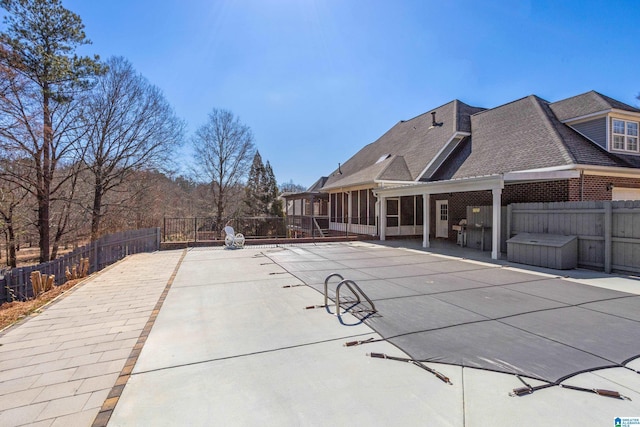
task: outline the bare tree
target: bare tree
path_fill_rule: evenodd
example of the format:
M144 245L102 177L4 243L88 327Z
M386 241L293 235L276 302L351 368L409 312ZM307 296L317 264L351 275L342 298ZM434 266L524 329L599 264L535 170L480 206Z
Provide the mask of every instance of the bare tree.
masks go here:
M32 171L26 176L12 178L36 196L38 204L38 219L40 262L50 260L50 211L51 197L69 177L56 176L60 163L73 156L79 134L74 114L78 109L78 94L89 87L92 78L103 71L97 56L93 58L76 56L75 50L80 46L88 43L80 17L62 6L59 0L0 0L0 4L8 13L4 20L8 31L0 33L0 60L6 78L0 101L1 106L0 143L6 156L17 156L30 159Z
M282 193L286 193L284 192L291 193L304 192L307 188L299 184L294 183L294 182L291 178L289 181L284 183L279 186L279 191Z
M107 208L105 196L120 187L135 171L157 169L161 169L169 164L174 149L180 146L184 131L184 123L178 119L159 89L151 84L134 70L131 64L123 57L114 57L107 60L108 72L100 77L89 99L85 117L86 125L90 130L86 135L86 152L84 160L93 180L93 200L91 212L91 239L95 240L99 237L100 221ZM111 199L114 203L122 203L121 199ZM131 195L127 193L122 193L122 199Z
M76 162L65 167L64 174L68 177L60 187L55 198L51 199L51 228L53 232L53 239L51 253L51 260L57 257L60 245L64 237L72 233L78 234L79 230L84 228L86 221L82 221L84 210L81 205L87 201L79 197L77 193L82 193L83 189L80 180L81 173L83 168L82 162Z
M2 219L4 232L6 237L7 257L7 265L13 268L17 267L17 257L16 252L18 233L20 229L24 227L21 220L18 208L23 204L29 193L21 187L10 181L0 179L0 219ZM2 171L5 172L9 169L15 169L20 168L20 162L1 161L0 163Z
M200 127L196 132L193 141L196 165L204 178L211 185L215 210L216 227L220 230L223 222L229 214L229 207L232 195L236 198L240 207L242 198L242 182L246 176L255 152L252 133L249 127L243 124L230 111L214 109L208 116L208 122Z

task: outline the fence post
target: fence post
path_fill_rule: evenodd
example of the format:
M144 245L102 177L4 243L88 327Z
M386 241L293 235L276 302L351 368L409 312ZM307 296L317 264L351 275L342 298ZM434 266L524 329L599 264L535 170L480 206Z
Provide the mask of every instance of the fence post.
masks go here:
M509 240L512 236L511 237L512 231L512 221L513 207L510 203L507 207L506 228L506 240Z
M93 245L93 272L95 272L99 271L99 264L98 243L99 239L91 243L91 245Z
M5 283L5 289L6 301L10 301L9 300L10 297L13 302L12 293L9 291L13 288L11 288L12 282L11 284L12 278L12 273L11 271L7 273L5 273L4 285Z
M19 295L23 295L23 298L27 298L26 287L25 287L22 279L23 277L22 272L22 268L18 268L17 271L17 284L16 288L17 292Z
M610 275L612 268L612 201L604 201L604 243L604 272Z
M194 233L194 242L197 242L197 217L194 217L193 229Z

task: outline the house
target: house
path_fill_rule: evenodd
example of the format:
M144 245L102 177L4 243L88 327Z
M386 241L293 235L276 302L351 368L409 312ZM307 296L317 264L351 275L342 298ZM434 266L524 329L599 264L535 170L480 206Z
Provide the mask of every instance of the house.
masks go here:
M503 208L512 203L531 202L640 199L640 154L638 129L640 122L640 110L596 92L592 91L574 97L551 103L533 95L490 109L474 107L455 100L407 121L400 121L376 141L364 147L329 175L318 191L328 195L329 229L375 235L383 240L390 236L422 236L424 247L428 247L431 237L459 241L461 229L466 228L467 245L492 252L492 257L497 259L501 248L505 247Z
M287 223L288 231L291 237L316 236L323 237L329 233L328 202L328 194L319 192L326 182L327 177L322 177L317 181L304 192L289 193L285 192L280 196L285 200L284 207Z

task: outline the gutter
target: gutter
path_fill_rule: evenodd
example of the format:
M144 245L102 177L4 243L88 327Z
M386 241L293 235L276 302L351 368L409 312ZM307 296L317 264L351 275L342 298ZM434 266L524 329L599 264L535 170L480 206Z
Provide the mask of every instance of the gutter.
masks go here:
M406 185L374 189L374 196L388 194L392 196L412 195L425 193L432 194L455 192L478 191L500 189L504 189L504 178L502 174L499 175L493 175L455 180L424 182L411 182Z
M559 171L582 171L587 175L600 175L623 176L640 178L640 169L632 168L607 166L572 164L570 165L566 165L544 168L542 168L506 173L505 176L509 176L522 173L554 172Z

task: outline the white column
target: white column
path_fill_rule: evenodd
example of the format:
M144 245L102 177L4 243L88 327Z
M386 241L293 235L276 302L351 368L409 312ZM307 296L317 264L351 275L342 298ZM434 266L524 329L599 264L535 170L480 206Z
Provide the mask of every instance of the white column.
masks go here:
M347 233L350 229L351 219L353 214L352 212L353 206L352 195L352 191L347 191L348 197L348 201L347 222L346 227Z
M499 259L500 249L501 227L501 199L502 189L498 188L492 190L493 199L492 220L492 253L491 255L492 259Z
M387 217L386 208L386 199L385 197L381 197L379 198L380 204L380 212L379 219L380 225L379 223L380 229L380 236L379 236L382 241L386 240L386 215Z
M430 248L429 234L429 230L430 226L429 221L430 217L429 212L430 198L430 194L426 193L423 196L423 248Z

